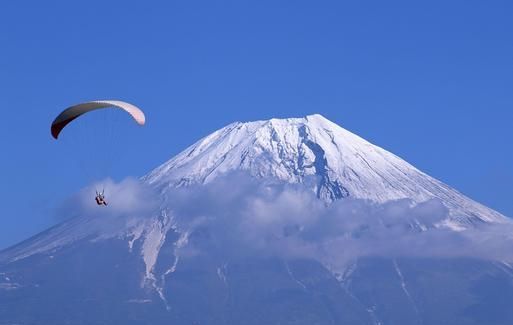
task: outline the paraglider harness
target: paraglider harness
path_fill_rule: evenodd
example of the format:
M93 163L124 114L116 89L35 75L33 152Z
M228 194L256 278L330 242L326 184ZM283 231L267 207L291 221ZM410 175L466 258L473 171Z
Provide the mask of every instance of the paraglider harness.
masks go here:
M107 202L106 202L104 194L104 190L101 191L103 192L100 192L96 191L96 195L95 200L97 204L97 205L101 206L102 205L107 206Z

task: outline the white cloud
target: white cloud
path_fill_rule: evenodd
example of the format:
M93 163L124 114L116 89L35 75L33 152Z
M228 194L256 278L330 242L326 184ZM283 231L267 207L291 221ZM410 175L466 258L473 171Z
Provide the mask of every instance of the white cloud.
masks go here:
M119 183L108 180L102 181L109 206L99 208L94 200L96 184L83 190L69 200L60 211L59 216L92 215L124 222L138 218L149 218L159 214L160 207L165 207L173 216L179 230L190 233L189 244L182 248L182 254L201 254L231 256L247 256L253 254L291 258L312 258L333 266L342 265L361 256L408 257L449 257L462 256L501 260L512 260L513 228L511 224L488 224L458 232L437 225L449 217L449 210L436 198L418 205L406 199L382 204L348 198L327 205L299 185L286 185L260 181L238 174L233 174L206 185L170 190L161 194L133 179L126 179Z
M68 199L61 207L58 211L58 218L63 219L79 215L92 215L100 217L128 217L138 217L150 214L158 207L159 201L157 196L152 189L146 186L137 180L132 178L127 178L118 183L110 179L106 179L100 182L90 185ZM97 189L99 191L104 190L105 197L108 204L107 206L97 206L95 199Z
M168 205L176 217L181 228L193 233L202 234L195 241L193 237L190 243L194 248L207 254L250 254L275 255L284 257L311 258L335 265L346 262L360 256L417 257L445 257L466 256L493 259L510 259L512 254L509 248L513 242L511 235L513 228L512 224L494 225L485 225L459 232L438 226L441 222L449 217L449 211L437 198L417 205L406 199L382 204L375 204L364 200L344 199L328 205L316 198L313 193L293 185L270 185L264 182L257 182L239 175L233 175L207 185L167 192Z

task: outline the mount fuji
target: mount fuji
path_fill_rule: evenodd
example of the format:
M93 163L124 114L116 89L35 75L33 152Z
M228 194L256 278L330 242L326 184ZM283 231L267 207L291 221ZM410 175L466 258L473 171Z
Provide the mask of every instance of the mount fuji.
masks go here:
M474 201L387 151L338 126L319 114L305 117L231 124L205 137L138 180L127 180L107 185L110 205L100 211L91 200L87 189L71 198L64 211L70 215L67 220L19 244L0 252L0 324L376 324L513 324L513 267L510 249L513 240L511 223L507 217Z

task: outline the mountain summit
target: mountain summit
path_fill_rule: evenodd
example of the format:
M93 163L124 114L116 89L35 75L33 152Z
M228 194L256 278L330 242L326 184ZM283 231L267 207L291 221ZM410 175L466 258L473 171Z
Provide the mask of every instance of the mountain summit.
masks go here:
M233 123L203 138L146 176L143 180L161 189L179 187L195 184L205 184L227 173L240 171L247 172L253 177L264 178L296 184L303 184L313 190L320 199L330 202L347 197L367 200L378 203L402 199L409 199L418 203L434 198L440 199L450 210L451 220L447 220L447 226L460 227L482 222L499 222L504 220L504 216L466 197L452 188L422 172L402 159L348 131L318 114L300 118L274 119L243 123L239 122Z

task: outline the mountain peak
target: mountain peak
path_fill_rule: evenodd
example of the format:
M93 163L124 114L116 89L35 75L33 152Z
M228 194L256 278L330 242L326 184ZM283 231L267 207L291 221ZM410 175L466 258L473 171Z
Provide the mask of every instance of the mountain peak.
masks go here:
M317 113L309 115L308 114L305 118L306 120L314 122L318 122L325 123L325 122L332 123L331 121L322 115Z
M301 118L273 119L242 123L233 123L203 138L143 178L148 183L161 189L208 183L217 178L233 172L245 172L255 178L266 179L294 184L302 184L312 190L320 199L330 202L348 197L382 203L393 200L408 199L419 203L434 198L440 199L450 209L457 224L484 221L504 220L502 215L473 201L439 181L427 175L397 156L369 142L337 125L318 113Z
M282 118L272 118L268 120L258 121L256 122L267 122L271 124L276 124L280 125L287 124L307 124L319 126L335 127L340 128L339 126L320 114L316 113L312 114L302 117ZM254 122L245 122L248 123L256 123ZM246 124L242 122L238 123Z

